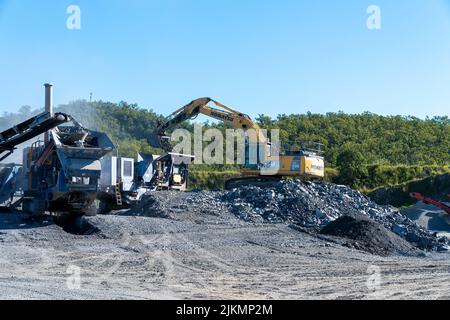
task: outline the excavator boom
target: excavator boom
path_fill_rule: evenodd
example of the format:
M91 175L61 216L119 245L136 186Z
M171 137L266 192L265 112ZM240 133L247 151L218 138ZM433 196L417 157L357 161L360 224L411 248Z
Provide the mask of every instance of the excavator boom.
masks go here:
M150 144L154 147L161 148L167 152L171 152L172 150L165 132L185 121L193 119L202 114L211 118L231 124L234 129L241 129L245 131L252 129L256 131L258 140L260 144L268 143L267 139L262 132L260 127L247 115L239 112L219 102L207 97L194 100L188 104L176 110L169 116L165 122L160 123L154 133L149 139ZM221 109L208 106L212 103Z

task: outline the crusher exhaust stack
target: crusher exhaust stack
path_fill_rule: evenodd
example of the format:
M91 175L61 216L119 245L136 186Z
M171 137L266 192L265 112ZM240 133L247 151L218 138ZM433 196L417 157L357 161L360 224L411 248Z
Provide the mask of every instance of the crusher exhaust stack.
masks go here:
M45 85L44 83L45 91L45 111L51 114L49 115L52 116L53 116L53 85L50 83L46 83ZM50 138L50 132L47 131L45 134L44 139L45 143L48 143Z

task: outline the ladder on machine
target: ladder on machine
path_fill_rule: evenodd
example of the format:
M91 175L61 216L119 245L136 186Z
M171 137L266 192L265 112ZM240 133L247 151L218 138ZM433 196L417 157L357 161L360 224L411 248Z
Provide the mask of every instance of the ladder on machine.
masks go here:
M122 203L122 198L121 191L120 182L117 182L115 186L115 193L116 203L118 206L122 206L123 202Z

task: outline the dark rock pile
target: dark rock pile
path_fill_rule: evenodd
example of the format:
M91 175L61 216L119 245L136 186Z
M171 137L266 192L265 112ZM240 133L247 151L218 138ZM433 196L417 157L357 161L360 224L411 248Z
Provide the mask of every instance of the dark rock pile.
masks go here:
M166 192L162 193L154 192L149 192L144 195L141 200L134 205L130 211L132 211L133 215L139 216L143 216L165 218L170 218L170 211L167 205L170 201L171 194Z
M386 228L380 224L366 217L358 216L359 217L343 216L329 223L321 230L321 234L348 239L342 244L348 247L353 248L382 256L396 255L397 254L409 256L421 256L421 251L414 247L407 241Z
M235 189L229 192L223 193L221 199L229 205L233 213L247 221L258 221L262 220L275 223L289 223L314 232L319 232L324 226L340 217L349 215L368 217L382 225L420 249L432 251L441 251L448 250L449 242L447 238L441 238L420 227L393 207L377 205L361 193L348 187L327 183L304 182L297 180L288 180L280 182L271 188L261 188L252 186Z
M447 251L450 243L447 238L441 238L418 225L401 213L395 207L377 205L361 193L346 186L320 182L305 182L297 180L286 180L278 183L272 187L263 188L252 186L238 188L231 191L202 191L182 193L178 192L151 192L143 196L142 200L127 214L174 219L182 219L185 215L200 216L218 216L227 219L234 215L247 222L280 223L289 224L296 229L318 234L325 226L343 216L366 217L376 222L418 248L429 251Z

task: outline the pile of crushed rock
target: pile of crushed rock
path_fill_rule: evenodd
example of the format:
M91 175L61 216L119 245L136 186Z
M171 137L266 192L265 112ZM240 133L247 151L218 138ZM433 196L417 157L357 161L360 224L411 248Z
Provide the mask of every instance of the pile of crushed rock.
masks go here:
M370 218L422 250L435 251L448 251L450 242L447 238L440 237L424 229L402 214L394 207L377 205L361 193L346 186L320 182L305 182L297 180L281 181L272 188L260 188L252 186L236 189L222 195L222 200L230 204L233 212L244 220L251 221L262 219L266 221L278 223L280 222L289 223L314 232L318 232L329 223L343 216L360 216Z
M368 218L394 233L419 249L430 251L447 251L450 247L450 241L446 238L438 236L419 226L401 213L395 207L378 205L361 193L345 186L322 182L306 182L298 180L284 180L271 187L262 188L254 186L237 188L231 191L205 191L189 192L182 195L176 192L155 192L146 194L134 210L137 215L169 218L176 218L178 212L189 212L194 215L202 214L213 215L220 215L226 211L230 212L241 219L250 222L279 223L286 223L297 229L303 230L307 232L319 234L324 227L342 217L347 216Z
M399 255L410 256L424 256L422 252L404 239L395 234L380 224L367 217L359 216L355 217L351 216L343 216L329 223L321 231L322 235L338 237L336 242L348 247L364 251L381 256Z

